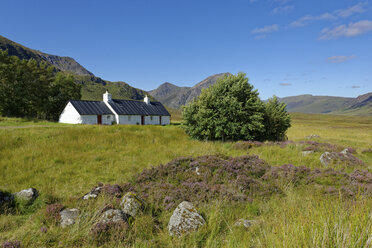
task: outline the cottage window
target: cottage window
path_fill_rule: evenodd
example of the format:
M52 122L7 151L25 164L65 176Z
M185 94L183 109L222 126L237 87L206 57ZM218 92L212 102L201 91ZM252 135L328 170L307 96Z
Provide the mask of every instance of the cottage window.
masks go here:
M128 116L128 121L131 121L131 116Z
M151 116L150 119L153 120L153 116Z

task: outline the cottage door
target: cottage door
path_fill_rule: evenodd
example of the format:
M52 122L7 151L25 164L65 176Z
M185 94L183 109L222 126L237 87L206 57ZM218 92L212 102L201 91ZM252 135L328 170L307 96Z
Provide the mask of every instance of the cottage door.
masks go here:
M145 125L145 116L141 116L141 125Z
M159 116L159 124L162 125L162 116Z
M97 115L97 124L100 125L102 124L102 115Z

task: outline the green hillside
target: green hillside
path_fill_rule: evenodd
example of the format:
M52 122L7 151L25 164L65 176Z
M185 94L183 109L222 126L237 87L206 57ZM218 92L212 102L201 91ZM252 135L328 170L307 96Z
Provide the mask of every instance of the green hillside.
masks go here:
M107 89L111 92L114 98L125 99L130 99L141 100L148 92L135 88L124 82L113 82L107 81L95 76L72 58L47 54L36 50L31 49L10 40L0 35L0 50L7 50L9 55L16 56L22 59L34 59L39 62L44 61L55 67L57 71L61 71L69 74L73 74L76 81L76 83L82 84L82 99L87 100L102 100L102 95Z

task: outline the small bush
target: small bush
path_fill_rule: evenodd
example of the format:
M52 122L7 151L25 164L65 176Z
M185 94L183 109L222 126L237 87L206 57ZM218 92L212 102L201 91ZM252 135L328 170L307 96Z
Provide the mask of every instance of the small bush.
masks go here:
M3 243L2 248L21 248L21 242L16 240L17 241L7 241Z
M45 214L45 218L49 221L53 221L51 222L58 223L60 220L60 213L64 208L65 207L61 204L57 203L53 204L51 204L46 207Z
M114 241L114 243L123 242L127 240L128 238L129 225L125 222L119 222L115 223L113 222L105 223L99 222L92 227L91 232L92 237L95 243L99 245L103 245L105 243L110 241Z

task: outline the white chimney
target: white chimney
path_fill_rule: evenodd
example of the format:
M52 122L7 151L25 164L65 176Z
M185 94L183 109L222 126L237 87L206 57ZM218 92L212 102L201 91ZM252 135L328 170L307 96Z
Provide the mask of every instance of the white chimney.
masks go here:
M146 104L150 104L150 100L148 96L146 95L144 99L144 101Z
M106 89L106 93L103 94L103 101L106 102L113 100L112 99L112 95L109 93L108 92Z

